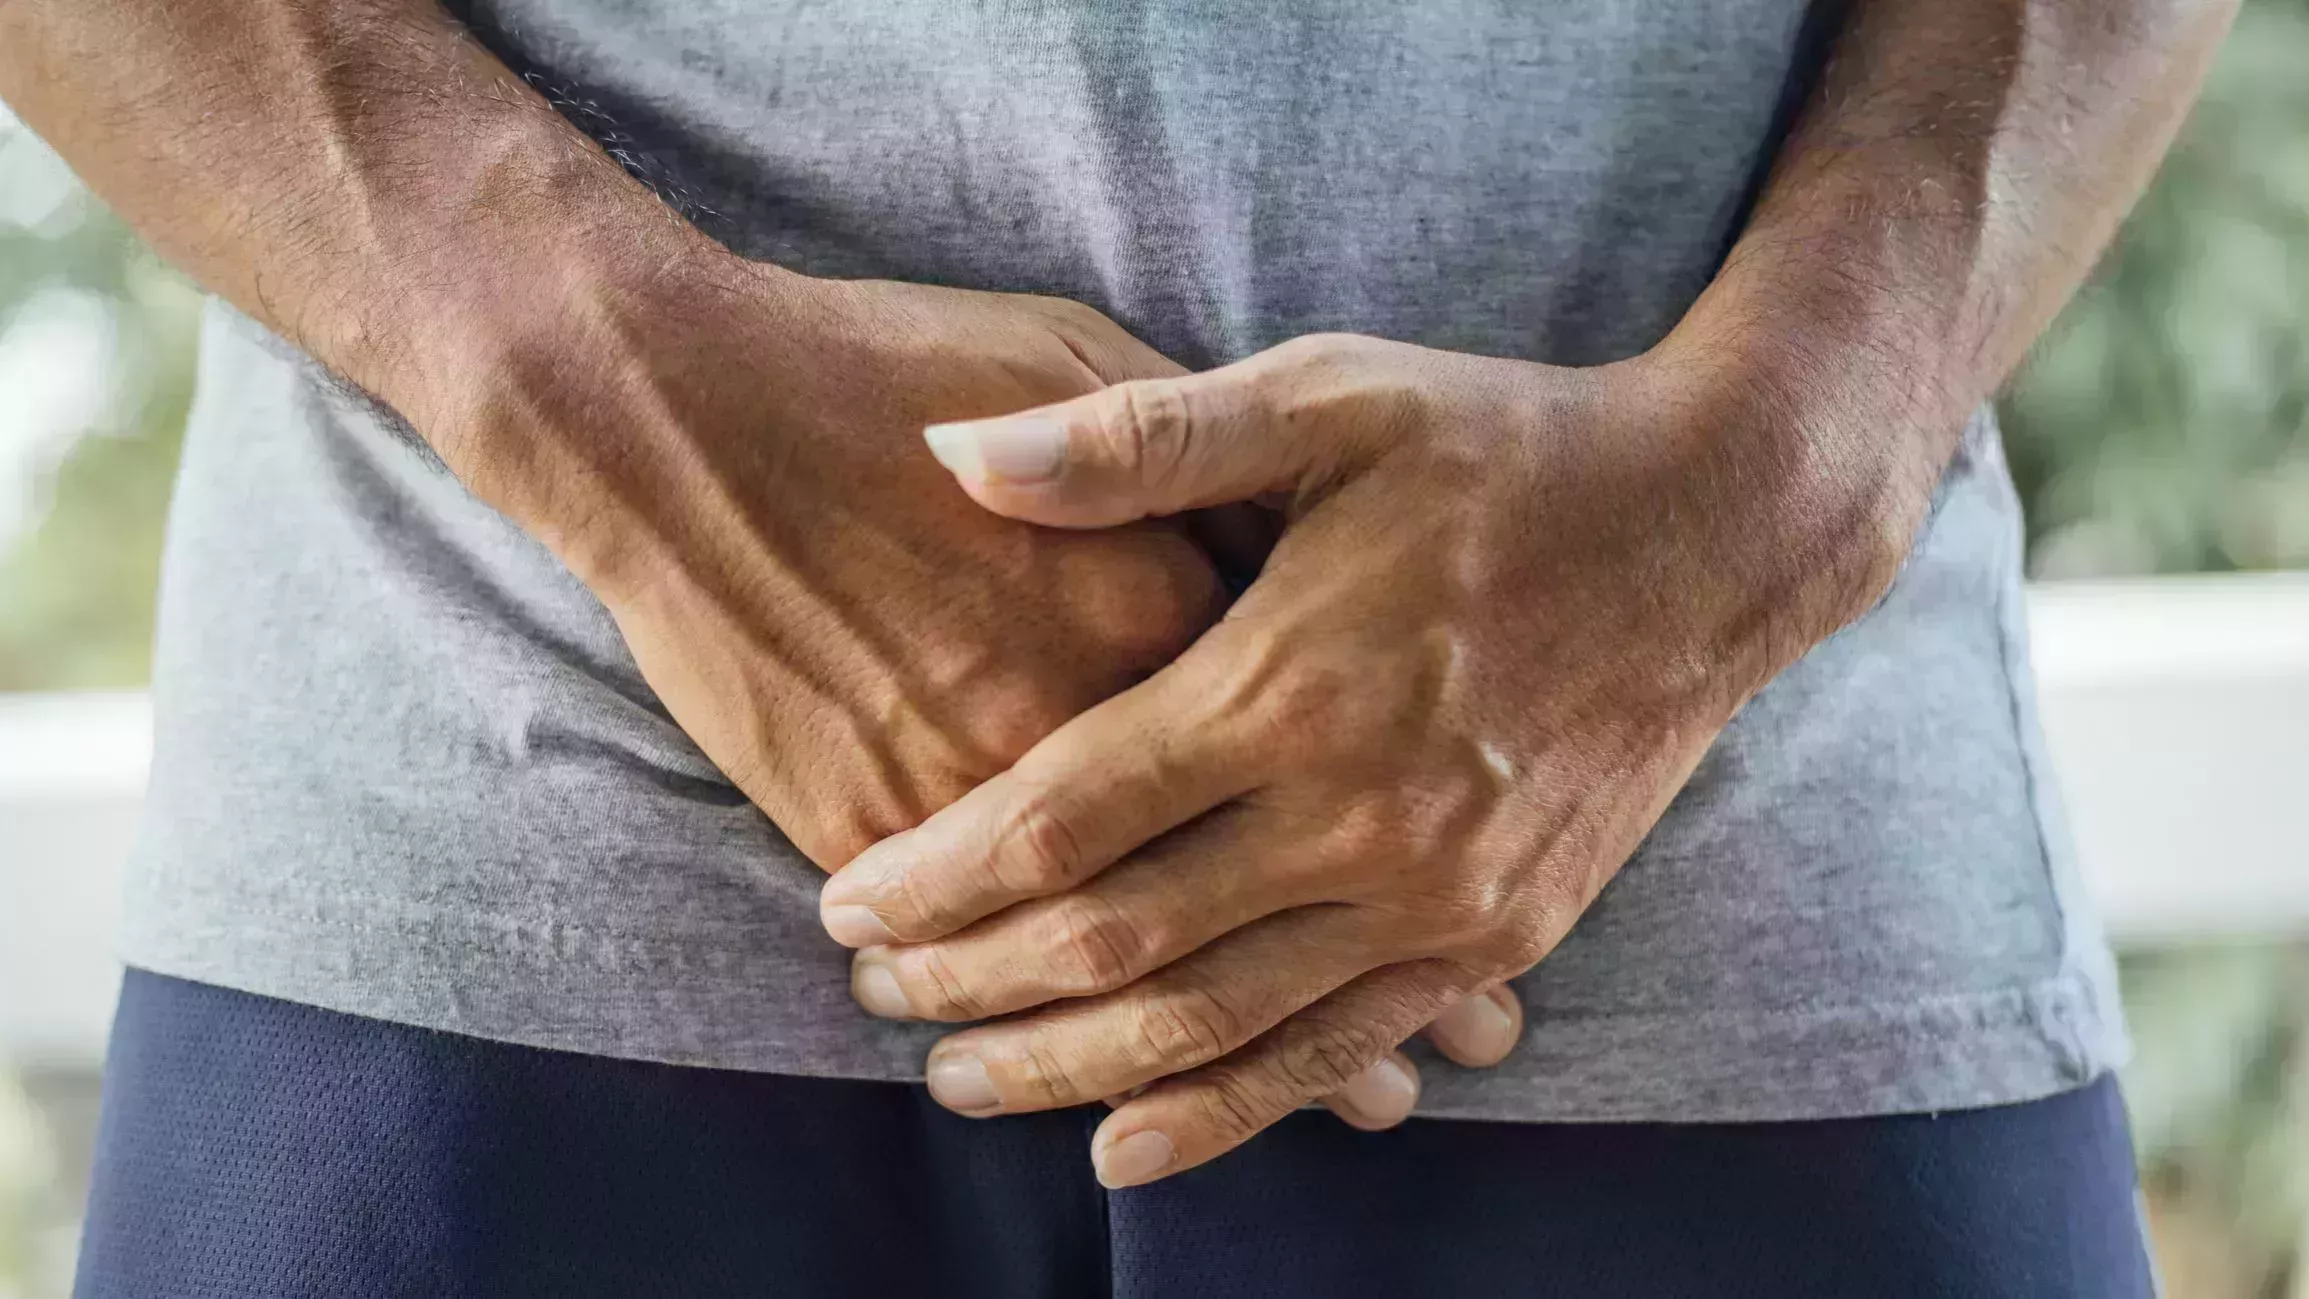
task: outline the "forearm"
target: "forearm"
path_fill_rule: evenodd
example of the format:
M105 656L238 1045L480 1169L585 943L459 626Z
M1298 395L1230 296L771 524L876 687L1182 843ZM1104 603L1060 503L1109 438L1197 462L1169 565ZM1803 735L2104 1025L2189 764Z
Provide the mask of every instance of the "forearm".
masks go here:
M449 440L481 388L502 379L495 354L524 346L519 335L554 329L606 262L631 269L693 256L703 241L430 0L252 0L220 5L187 0L0 0L0 95L165 257L350 380L394 405L431 439Z
M1892 549L1868 562L1854 599L1870 601L1911 536L1968 413L2000 384L2083 278L2162 156L2228 26L2235 0L1859 0L1822 83L1778 159L1755 214L1724 269L1677 331L1668 350L1750 387L1776 412L1786 441L1758 453L1807 485L1792 488L1799 512L1831 517ZM1839 541L1811 535L1796 544L1833 548Z

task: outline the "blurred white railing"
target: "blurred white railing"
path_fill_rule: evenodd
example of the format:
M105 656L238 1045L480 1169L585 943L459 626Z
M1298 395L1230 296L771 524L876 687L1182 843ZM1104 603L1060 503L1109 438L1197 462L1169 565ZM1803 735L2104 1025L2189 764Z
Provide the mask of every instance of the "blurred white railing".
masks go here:
M2044 720L2089 884L2119 939L2143 945L2225 935L2309 931L2309 573L2049 585L2031 591L2031 614ZM150 711L141 695L0 696L0 1055L62 1061L93 1060L100 1049L116 972L110 949L120 864L132 838L148 757Z
M148 760L152 716L145 697L140 695L0 696L0 1055L42 1064L98 1059L119 973L111 952L121 867L133 838Z
M2045 730L2084 872L2113 932L2122 941L2144 946L2215 936L2309 933L2309 574L2260 574L2112 583L2047 584L2031 590L2032 637Z

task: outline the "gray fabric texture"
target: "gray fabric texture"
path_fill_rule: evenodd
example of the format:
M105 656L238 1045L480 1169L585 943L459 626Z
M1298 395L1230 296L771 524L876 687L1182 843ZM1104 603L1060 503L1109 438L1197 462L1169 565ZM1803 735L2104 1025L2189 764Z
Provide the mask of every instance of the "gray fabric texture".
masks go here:
M1136 3L816 5L795 0L493 0L468 12L474 27L734 249L800 270L1061 294L1094 304L1187 365L1213 365L1313 330L1348 330L1491 354L1584 364L1637 353L1668 330L1720 263L1829 27L1800 0L1615 0L1594 4ZM160 972L450 1031L615 1056L809 1074L915 1079L934 1029L875 1022L849 1001L845 957L815 925L816 872L694 749L643 684L601 607L552 558L275 338L212 305L165 571L153 781L128 907L126 958ZM2020 603L2017 503L1987 414L1970 427L1908 566L1883 604L1783 675L1737 717L1636 856L1559 951L1521 982L1531 1031L1509 1063L1483 1073L1430 1064L1422 1112L1516 1120L1745 1120L1925 1110L2018 1101L2082 1084L2124 1051L2105 945L2079 898L2037 736Z

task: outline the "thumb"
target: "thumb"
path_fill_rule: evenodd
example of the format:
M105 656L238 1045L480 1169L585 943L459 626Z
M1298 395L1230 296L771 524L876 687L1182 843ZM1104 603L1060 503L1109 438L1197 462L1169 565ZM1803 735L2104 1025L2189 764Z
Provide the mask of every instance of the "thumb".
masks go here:
M924 434L931 451L980 505L1009 517L1053 527L1103 528L1294 488L1336 459L1337 449L1320 446L1320 420L1279 418L1274 395L1280 377L1254 368L1255 360L1176 378L1132 380L1075 399L999 418L929 426Z

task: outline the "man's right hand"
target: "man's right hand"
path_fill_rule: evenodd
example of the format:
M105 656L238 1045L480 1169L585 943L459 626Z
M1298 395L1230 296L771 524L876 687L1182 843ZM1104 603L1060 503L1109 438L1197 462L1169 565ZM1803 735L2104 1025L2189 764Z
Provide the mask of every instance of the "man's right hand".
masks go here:
M885 282L814 280L694 246L673 270L573 281L542 350L482 344L448 394L431 394L424 432L465 482L545 542L605 602L653 689L709 757L819 865L832 870L874 840L913 824L1005 767L1058 725L1173 659L1223 608L1221 585L1199 546L1167 525L1078 534L1014 523L976 508L921 446L925 423L1007 412L1179 369L1094 310L1069 301Z
M469 487L546 543L603 599L675 720L818 863L830 868L1001 770L1043 733L1173 657L1222 603L1212 566L1183 535L1159 527L1077 538L985 516L920 447L924 423L1015 411L1177 369L1091 309L1055 300L805 277L739 259L676 217L431 0L70 3L0 3L0 94L168 259L406 417Z

